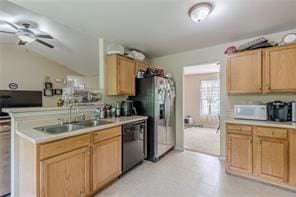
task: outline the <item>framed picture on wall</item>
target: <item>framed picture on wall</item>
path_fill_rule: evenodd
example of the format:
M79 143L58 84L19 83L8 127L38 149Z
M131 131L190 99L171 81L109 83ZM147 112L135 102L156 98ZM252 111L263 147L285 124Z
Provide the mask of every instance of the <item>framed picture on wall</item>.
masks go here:
M44 96L53 96L54 91L52 90L54 89L44 89L43 93L44 91Z
M63 94L63 90L61 89L54 89L54 95L62 95Z

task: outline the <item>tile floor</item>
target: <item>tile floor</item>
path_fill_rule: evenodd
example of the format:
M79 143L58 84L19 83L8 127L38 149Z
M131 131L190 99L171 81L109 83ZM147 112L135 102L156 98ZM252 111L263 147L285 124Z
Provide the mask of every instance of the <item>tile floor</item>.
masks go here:
M217 129L212 128L208 128L190 127L192 128L188 128L184 129L184 143L185 149L195 151L212 155L216 156L220 155L220 132L219 130L217 134Z
M217 157L210 156L199 153L187 151L183 152L172 151L158 162L157 163L153 163L146 161L122 177L117 181L97 195L95 197L295 197L296 193L245 179L228 175L224 171L224 163L220 161Z

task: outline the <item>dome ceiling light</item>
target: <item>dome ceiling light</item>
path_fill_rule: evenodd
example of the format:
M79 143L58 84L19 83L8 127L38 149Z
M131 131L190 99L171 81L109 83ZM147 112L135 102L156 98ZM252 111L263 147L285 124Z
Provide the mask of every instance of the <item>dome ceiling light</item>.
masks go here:
M213 8L213 7L210 3L204 2L202 3L200 3L196 4L189 9L188 13L191 19L195 22L200 22L204 20L211 12Z

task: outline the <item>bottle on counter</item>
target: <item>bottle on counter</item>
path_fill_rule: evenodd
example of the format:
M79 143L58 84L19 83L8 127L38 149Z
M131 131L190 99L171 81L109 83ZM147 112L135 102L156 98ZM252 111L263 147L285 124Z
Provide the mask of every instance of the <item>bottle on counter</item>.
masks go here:
M121 107L119 102L117 102L116 105L116 117L119 117L121 114Z
M105 117L105 107L103 105L101 108L100 115L100 119L104 119Z
M116 115L116 108L117 107L113 106L111 108L111 117L115 117Z

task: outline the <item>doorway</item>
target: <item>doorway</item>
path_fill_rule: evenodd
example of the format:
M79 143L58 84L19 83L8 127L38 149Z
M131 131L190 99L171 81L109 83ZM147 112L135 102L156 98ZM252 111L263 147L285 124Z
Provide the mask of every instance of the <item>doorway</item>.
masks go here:
M193 151L216 156L220 156L220 78L220 63L212 63L210 64L200 65L184 67L184 112L184 146L185 150Z

